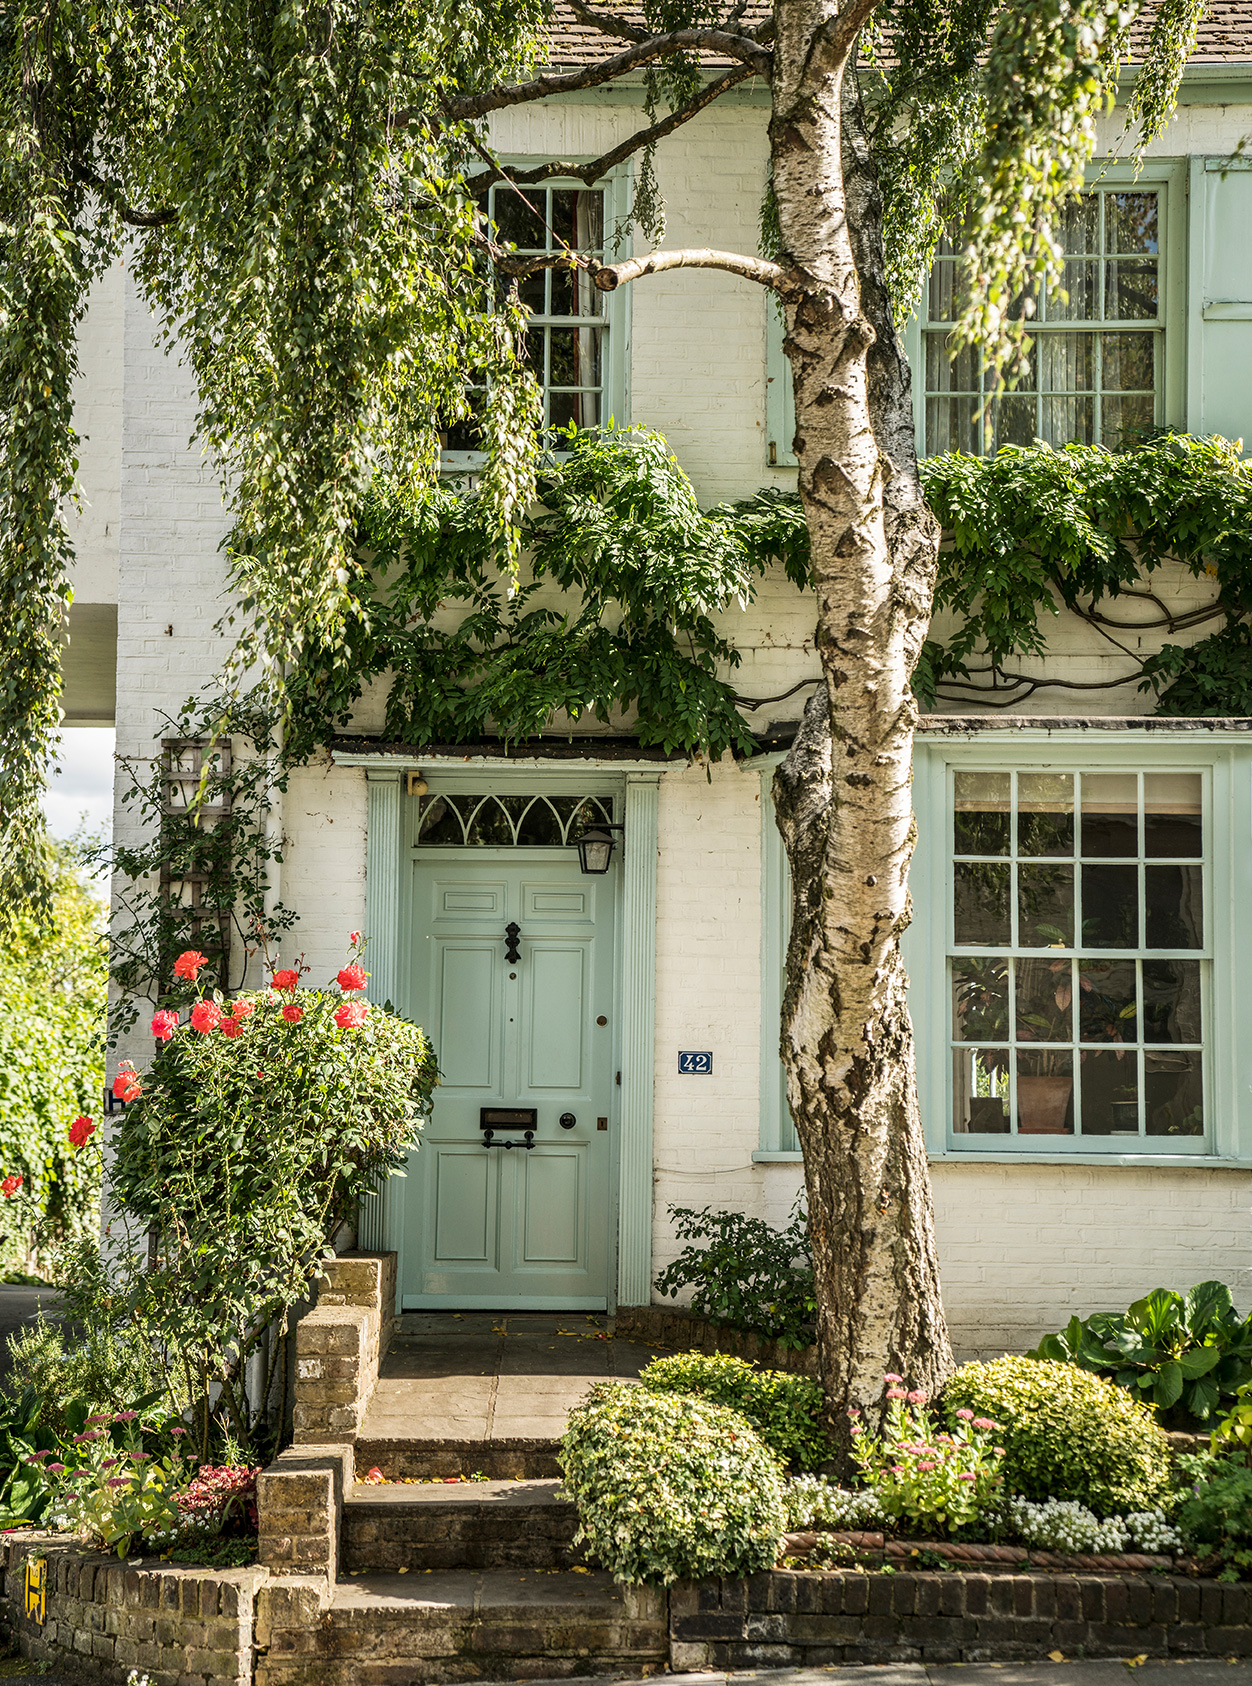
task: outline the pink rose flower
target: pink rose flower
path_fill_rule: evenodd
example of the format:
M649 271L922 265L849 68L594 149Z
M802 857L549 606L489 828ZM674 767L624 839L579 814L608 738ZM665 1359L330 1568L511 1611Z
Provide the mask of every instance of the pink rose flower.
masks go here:
M23 1176L14 1174L10 1174L0 1181L0 1194L7 1200L19 1191L23 1184Z
M216 1002L210 999L201 999L193 1008L190 1021L193 1029L203 1034L209 1034L221 1024L224 1015Z
M156 1040L161 1041L171 1038L179 1023L179 1016L176 1012L166 1009L156 1011L151 1022L151 1034Z
M299 1005L292 1003L287 1003L281 1010L282 1017L287 1023L298 1024L304 1015L304 1009Z
M176 977L192 982L196 981L198 972L207 962L207 957L197 951L189 950L183 952L175 961L173 970Z
M94 1132L96 1127L90 1117L81 1115L74 1120L68 1133L68 1139L73 1146L80 1147L86 1143Z
M235 1039L242 1033L243 1025L238 1019L228 1018L222 1021L220 1028L223 1036L228 1039Z
M361 965L354 963L342 969L337 974L337 981L341 989L346 992L365 989L369 976Z
M359 1028L365 1021L368 1015L368 1004L363 1001L349 1001L340 1006L334 1014L334 1021L340 1029L350 1029Z
M296 970L287 968L274 971L271 981L273 988L280 991L292 990L298 986L299 976Z

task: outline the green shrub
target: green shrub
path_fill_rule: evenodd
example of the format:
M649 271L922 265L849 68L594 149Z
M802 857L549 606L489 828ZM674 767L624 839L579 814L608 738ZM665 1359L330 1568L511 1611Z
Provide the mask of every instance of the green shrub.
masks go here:
M1167 1502L1170 1491L1170 1449L1150 1410L1113 1383L1068 1363L1008 1356L985 1364L967 1364L951 1379L942 1393L942 1405L949 1414L962 1407L996 1419L1002 1426L1006 1456L1003 1473L1007 1490L1033 1500L1068 1499L1080 1501L1102 1517L1150 1510Z
M688 1353L653 1360L643 1371L639 1380L653 1393L697 1395L739 1412L750 1421L764 1442L788 1464L802 1470L814 1469L834 1456L834 1445L821 1426L825 1403L822 1385L809 1377L762 1369L737 1357L721 1354Z
M577 1538L619 1581L661 1583L719 1575L742 1576L774 1565L785 1526L780 1463L743 1416L723 1406L690 1395L657 1394L618 1383L599 1383L571 1414L559 1454L566 1489L578 1507L580 1526Z
M692 1309L700 1315L797 1349L812 1343L815 1306L807 1217L797 1204L786 1229L778 1231L762 1220L736 1212L669 1207L679 1239L706 1244L688 1247L655 1278L657 1292L674 1297L690 1287Z
M76 1402L85 1402L90 1411L128 1409L138 1397L164 1391L164 1380L153 1361L150 1349L129 1331L100 1324L86 1327L76 1319L68 1327L40 1316L33 1323L18 1330L8 1338L10 1364L3 1392L15 1398L28 1388L41 1400L40 1426L55 1437L69 1433L68 1409ZM73 1251L77 1257L90 1248L86 1242Z
M1234 1308L1230 1290L1220 1282L1204 1281L1182 1295L1160 1287L1130 1306L1125 1314L1097 1313L1083 1321L1074 1316L1064 1331L1045 1337L1032 1357L1066 1361L1108 1377L1164 1410L1178 1410L1201 1422L1208 1422L1252 1375L1252 1316L1242 1320Z
M1228 1458L1212 1459L1187 1460L1200 1478L1180 1505L1176 1521L1184 1539L1200 1557L1217 1556L1223 1565L1218 1579L1233 1580L1252 1576L1252 1470L1245 1463Z

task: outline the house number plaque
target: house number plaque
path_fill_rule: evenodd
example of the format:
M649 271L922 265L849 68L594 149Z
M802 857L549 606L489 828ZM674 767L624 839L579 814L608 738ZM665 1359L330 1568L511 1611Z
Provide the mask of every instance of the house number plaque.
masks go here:
M678 1069L680 1074L689 1075L710 1075L713 1071L713 1056L711 1051L680 1051L678 1057Z

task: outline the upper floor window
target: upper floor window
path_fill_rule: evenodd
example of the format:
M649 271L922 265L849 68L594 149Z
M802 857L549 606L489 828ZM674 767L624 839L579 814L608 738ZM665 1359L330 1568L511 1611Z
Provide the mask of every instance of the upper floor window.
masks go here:
M1062 282L1039 297L1030 332L1029 370L1016 387L991 403L989 432L980 413L990 376L981 373L978 350L966 350L951 359L948 338L960 307L960 250L945 239L939 249L926 291L922 329L925 454L953 451L982 455L1007 444L1030 445L1037 437L1053 445L1102 443L1115 448L1151 429L1163 413L1165 315L1160 272L1164 189L1115 185L1086 191L1065 210L1059 236L1065 255Z
M525 353L543 391L545 428L596 427L609 417L606 397L610 324L605 294L595 288L586 270L557 267L536 272L520 282L520 296L532 315ZM548 256L568 250L603 258L605 251L605 189L543 184L519 189L497 183L480 198L496 239L516 246L519 256ZM477 422L474 414L447 430L442 441L445 459L476 453L481 449ZM474 388L472 398L475 411L480 413L486 389Z

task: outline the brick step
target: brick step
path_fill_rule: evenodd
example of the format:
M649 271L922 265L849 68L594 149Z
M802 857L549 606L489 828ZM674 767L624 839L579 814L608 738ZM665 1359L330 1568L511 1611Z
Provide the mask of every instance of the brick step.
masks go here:
M345 1496L340 1532L340 1569L392 1574L399 1569L426 1570L568 1569L583 1559L572 1543L578 1520L575 1506L561 1494L559 1481L496 1481L450 1485L367 1485L358 1482Z
M389 1482L407 1478L426 1479L481 1473L492 1480L552 1480L560 1476L557 1439L487 1439L421 1438L406 1436L365 1436L355 1441L355 1470L358 1481L376 1467Z
M522 1573L500 1572L369 1576L340 1581L320 1619L299 1621L277 1617L266 1629L267 1646L257 1660L256 1686L417 1686L421 1683L484 1678L495 1681L597 1675L633 1678L663 1670L669 1649L664 1595L654 1589L617 1586L606 1573Z

